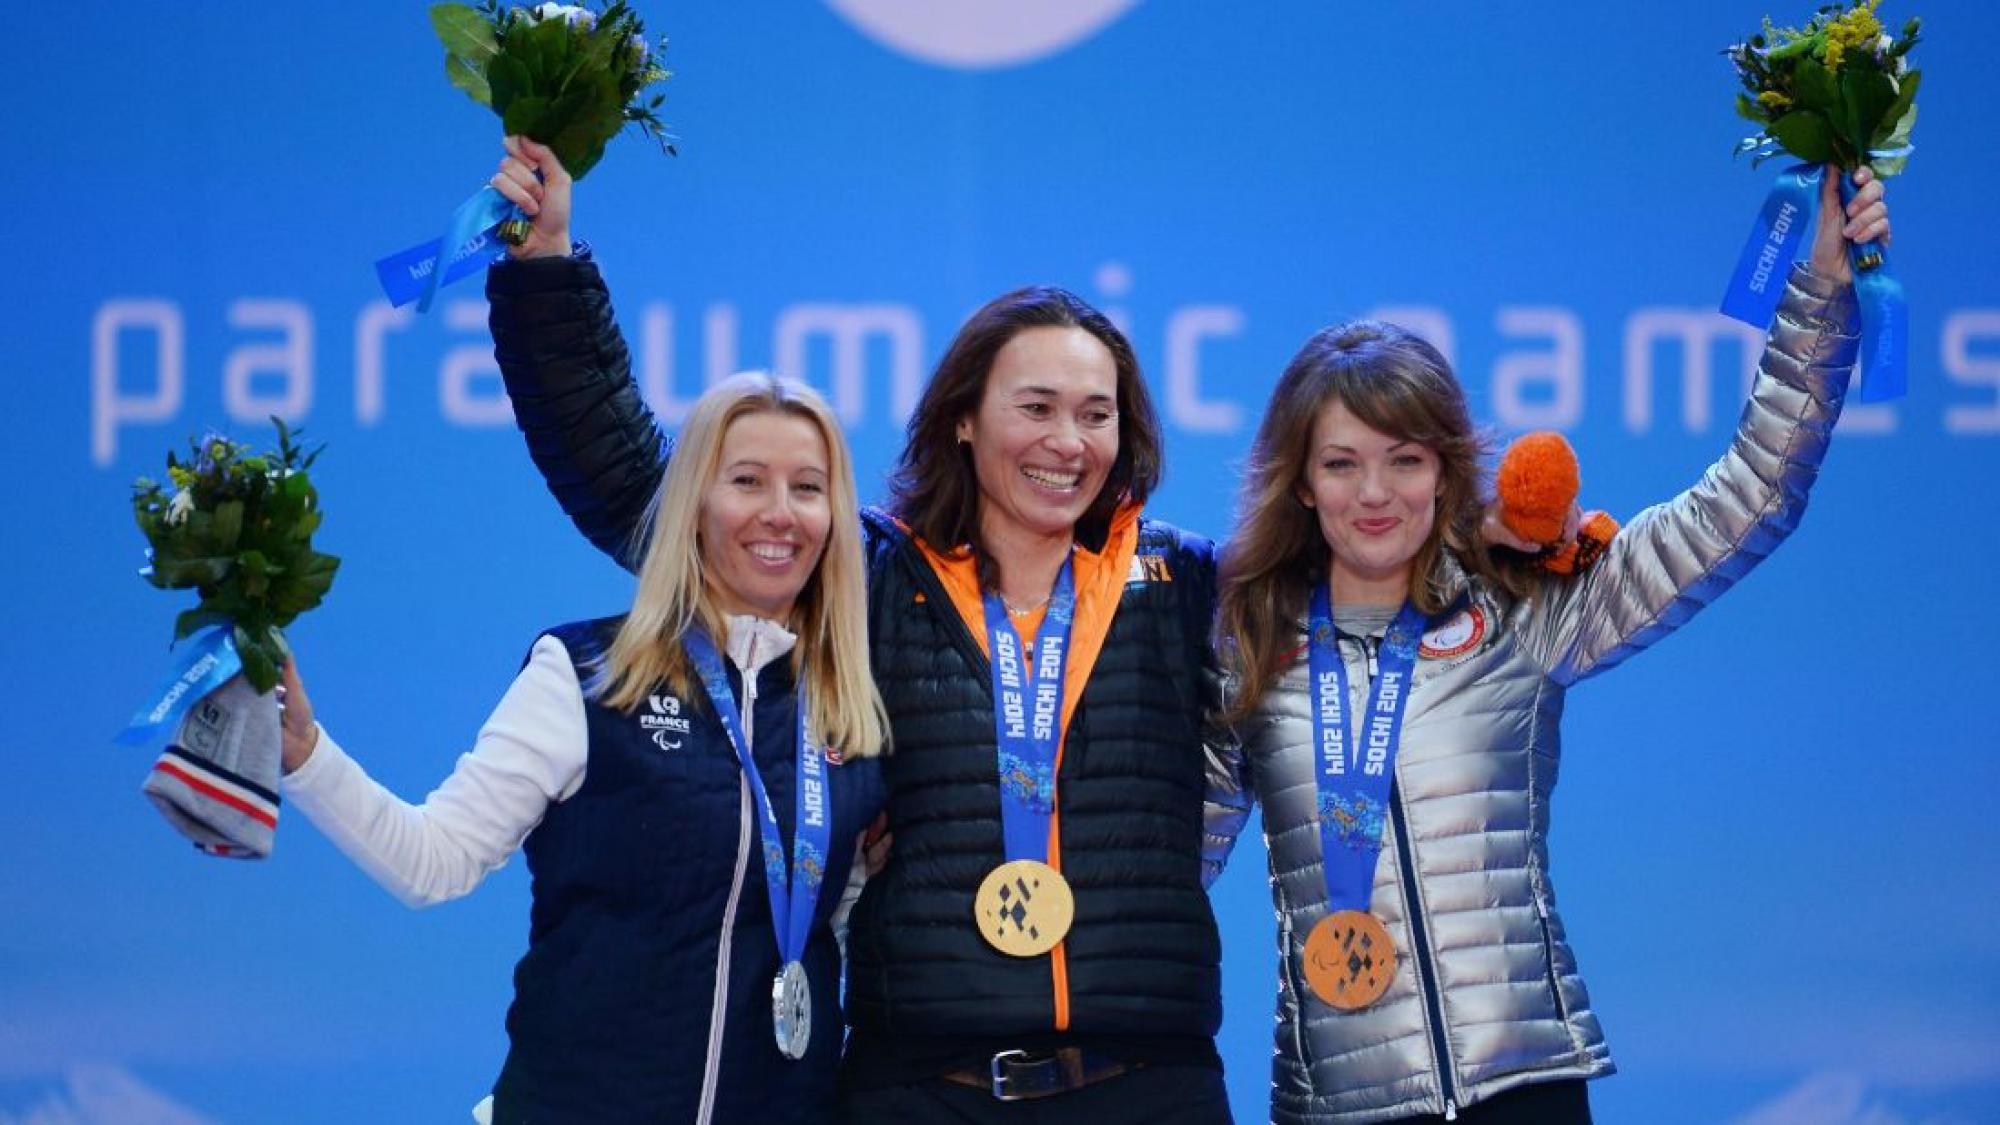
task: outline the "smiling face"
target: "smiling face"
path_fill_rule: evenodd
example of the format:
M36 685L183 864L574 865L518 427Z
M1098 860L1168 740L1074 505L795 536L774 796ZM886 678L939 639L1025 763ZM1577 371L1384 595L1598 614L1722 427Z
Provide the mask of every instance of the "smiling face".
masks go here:
M724 613L753 615L784 623L816 567L826 544L830 524L828 448L817 426L805 416L766 411L743 415L730 424L722 439L719 463L703 497L699 527L699 546L704 576Z
M1300 501L1315 511L1322 535L1331 550L1332 592L1336 603L1384 605L1400 604L1408 594L1413 560L1433 532L1440 484L1440 460L1435 452L1423 444L1382 434L1359 420L1339 399L1330 399L1315 418L1303 480L1297 488Z
M1034 327L1017 333L996 353L978 409L957 424L957 439L969 445L980 494L980 535L989 552L1003 556L1007 545L1025 539L1072 538L1077 523L1100 494L1120 451L1116 364L1109 350L1085 329L1070 327Z

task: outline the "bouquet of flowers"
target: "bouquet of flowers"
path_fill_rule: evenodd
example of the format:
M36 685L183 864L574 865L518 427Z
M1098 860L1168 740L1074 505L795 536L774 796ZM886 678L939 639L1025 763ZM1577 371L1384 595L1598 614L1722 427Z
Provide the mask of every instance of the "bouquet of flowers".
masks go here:
M598 162L608 141L629 123L671 155L675 151L657 112L665 95L641 96L646 88L671 76L656 60L667 44L662 36L657 51L649 45L637 15L621 0L612 3L600 14L582 6L545 3L532 8L501 9L495 0L486 0L478 8L449 2L431 7L430 19L447 52L445 67L450 82L501 117L506 134L526 136L553 149L572 178L580 180Z
M1738 114L1759 126L1760 132L1739 142L1737 153L1750 153L1757 164L1782 150L1809 164L1833 164L1850 172L1866 163L1879 178L1901 173L1907 160L1921 72L1909 69L1908 55L1919 39L1920 20L1911 18L1896 38L1886 33L1875 11L1880 0L1854 0L1851 6L1833 5L1820 9L1804 29L1777 28L1766 18L1761 32L1726 49L1744 89L1735 97Z
M330 587L340 560L312 548L312 536L322 521L317 494L307 472L321 450L303 451L282 419L275 419L279 445L275 454L256 454L243 445L211 433L194 444L185 460L169 452L166 485L145 477L135 481L132 501L135 520L149 543L149 565L139 573L160 589L196 589L199 605L178 615L173 634L176 643L202 630L226 627L246 678L261 695L273 689L289 652L281 629L302 613L319 605Z
M551 148L573 179L580 179L598 163L609 140L629 124L670 154L676 151L657 112L665 97L647 90L671 75L658 61L667 45L665 37L650 45L637 15L624 0L613 0L600 10L580 5L545 3L529 8L502 7L497 0L483 0L476 6L447 2L430 8L431 23L446 50L445 71L452 84L500 116L506 134L525 136ZM484 269L489 235L515 245L525 238L530 224L504 197L488 186L459 205L442 239L409 248L375 263L379 281L394 306L414 302L426 312L438 287Z
M1880 0L1845 0L1819 9L1803 29L1775 27L1767 17L1760 32L1726 49L1743 89L1735 97L1737 113L1760 128L1735 148L1758 164L1782 151L1802 162L1780 174L1740 254L1720 311L1761 329L1771 324L1787 266L1799 257L1819 210L1821 167L1831 164L1840 170L1841 199L1852 199L1852 174L1865 165L1878 177L1896 176L1907 164L1921 72L1910 68L1908 55L1919 39L1920 20L1910 19L1897 37L1886 33L1876 11ZM1864 378L1859 391L1862 401L1884 401L1902 395L1906 382L1907 308L1899 282L1890 273L1882 246L1872 242L1849 246L1862 322Z

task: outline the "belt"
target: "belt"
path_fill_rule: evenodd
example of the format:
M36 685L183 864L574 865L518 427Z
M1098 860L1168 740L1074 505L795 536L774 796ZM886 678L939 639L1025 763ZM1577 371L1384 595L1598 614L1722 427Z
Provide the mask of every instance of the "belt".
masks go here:
M941 1076L952 1083L988 1091L999 1101L1029 1100L1057 1095L1137 1069L1144 1063L1131 1063L1096 1052L1073 1046L1049 1051L1008 1050L993 1054L987 1070L967 1069L948 1071Z

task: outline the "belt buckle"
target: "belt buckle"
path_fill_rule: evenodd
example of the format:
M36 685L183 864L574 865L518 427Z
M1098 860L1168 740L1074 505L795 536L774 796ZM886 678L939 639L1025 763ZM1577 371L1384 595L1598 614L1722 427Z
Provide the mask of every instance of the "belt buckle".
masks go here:
M1026 1050L1012 1049L993 1054L989 1064L991 1083L991 1094L997 1101L1008 1102L1024 1100L1033 1095L1026 1093L1015 1093L1008 1091L1008 1075L1004 1072L1007 1064L1019 1061L1027 1061L1031 1058Z

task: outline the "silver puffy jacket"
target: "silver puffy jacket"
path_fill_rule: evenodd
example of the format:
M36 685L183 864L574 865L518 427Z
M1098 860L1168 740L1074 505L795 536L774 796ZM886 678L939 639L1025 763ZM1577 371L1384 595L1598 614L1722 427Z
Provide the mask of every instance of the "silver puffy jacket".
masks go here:
M1550 804L1561 756L1560 720L1568 687L1625 659L1676 628L1744 575L1796 526L1835 422L1857 348L1850 291L1798 268L1791 277L1732 445L1692 489L1631 519L1593 569L1578 581L1546 583L1534 597L1517 603L1456 573L1468 603L1460 616L1428 634L1408 698L1391 811L1370 905L1402 952L1390 990L1370 1008L1338 1012L1306 993L1300 959L1306 935L1329 910L1322 872L1306 662L1302 657L1236 736L1241 750L1216 750L1211 781L1209 869L1218 871L1254 800L1262 803L1281 956L1272 1100L1274 1123L1375 1122L1419 1114L1447 1114L1524 1084L1611 1074L1613 1065L1555 908L1546 849ZM1342 640L1359 715L1369 678L1361 643Z

